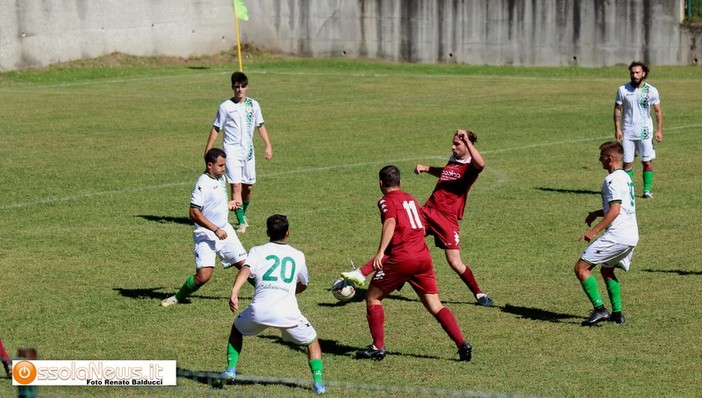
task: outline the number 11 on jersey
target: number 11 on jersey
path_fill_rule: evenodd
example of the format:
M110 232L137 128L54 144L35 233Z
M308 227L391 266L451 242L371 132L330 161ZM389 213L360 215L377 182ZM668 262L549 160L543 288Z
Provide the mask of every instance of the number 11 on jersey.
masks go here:
M405 209L409 219L412 229L424 228L419 216L415 201L403 201L403 208Z

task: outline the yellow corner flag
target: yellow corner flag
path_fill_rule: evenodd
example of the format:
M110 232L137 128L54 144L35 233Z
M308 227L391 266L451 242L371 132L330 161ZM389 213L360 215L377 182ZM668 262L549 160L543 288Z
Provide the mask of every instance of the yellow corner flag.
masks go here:
M241 19L243 21L247 21L249 20L248 13L248 9L243 0L233 0L234 6L235 16L237 19Z

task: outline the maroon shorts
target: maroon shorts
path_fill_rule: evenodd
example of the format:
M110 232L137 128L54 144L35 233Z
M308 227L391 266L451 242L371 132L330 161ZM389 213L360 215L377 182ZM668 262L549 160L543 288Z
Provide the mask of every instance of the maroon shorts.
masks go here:
M426 234L434 236L435 246L442 249L451 249L460 250L460 245L459 226L456 218L447 216L433 208L423 206L420 210L421 220L425 227Z
M417 293L432 294L436 294L439 292L431 258L419 259L402 260L398 262L391 257L385 256L383 262L383 268L375 273L370 283L379 288L386 294L400 289L407 281Z

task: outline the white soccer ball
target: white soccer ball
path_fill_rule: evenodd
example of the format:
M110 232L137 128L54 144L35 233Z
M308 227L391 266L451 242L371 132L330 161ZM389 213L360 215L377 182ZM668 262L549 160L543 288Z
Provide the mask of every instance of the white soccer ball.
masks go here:
M356 291L355 286L352 282L346 280L340 277L333 284L331 289L334 296L337 300L342 301L348 301L352 299L355 295Z

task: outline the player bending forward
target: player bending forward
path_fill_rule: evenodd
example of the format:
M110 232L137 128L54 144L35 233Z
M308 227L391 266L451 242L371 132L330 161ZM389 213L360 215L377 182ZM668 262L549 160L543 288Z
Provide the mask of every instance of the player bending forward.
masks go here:
M232 326L227 347L228 364L223 376L233 380L236 376L236 368L243 345L243 337L256 335L269 327L274 327L281 331L283 339L307 347L309 364L313 377L313 388L316 393L321 394L327 392L323 382L323 366L321 349L315 330L299 309L295 295L304 291L309 283L309 277L304 254L287 244L289 233L289 225L286 216L277 214L267 218L267 232L271 242L251 249L244 265L236 277L231 293L230 308L233 313L239 310L238 293L249 277L255 278L255 289L251 304L235 320Z
M615 267L629 271L632 255L639 238L635 209L635 197L633 185L630 177L623 169L623 146L617 142L606 142L600 146L600 155L599 160L609 173L603 182L601 191L603 208L589 213L585 220L589 227L596 218L602 217L602 220L591 229L584 233L580 239L590 242L573 269L594 309L591 316L582 322L582 326L592 326L602 321L610 320L619 324L624 323L621 300L620 284L614 273ZM613 310L611 316L605 307L599 292L597 283L591 271L598 264L602 265L600 271L604 279ZM595 240L595 237L604 229L604 234Z
M440 300L430 252L424 240L424 227L418 213L419 205L413 197L400 189L400 170L394 166L386 166L379 171L379 185L384 196L378 202L382 225L381 237L377 252L372 260L373 266L376 271L370 283L366 296L367 319L374 344L356 352L356 358L382 360L385 356L384 326L385 316L382 300L394 290L399 290L407 281L414 290L427 310L433 315L458 348L459 359L463 361L471 361L472 347L465 339L452 312L448 308L443 306Z

